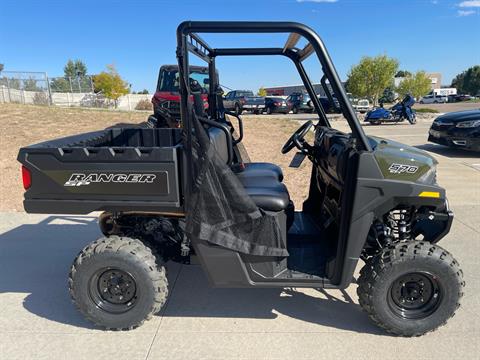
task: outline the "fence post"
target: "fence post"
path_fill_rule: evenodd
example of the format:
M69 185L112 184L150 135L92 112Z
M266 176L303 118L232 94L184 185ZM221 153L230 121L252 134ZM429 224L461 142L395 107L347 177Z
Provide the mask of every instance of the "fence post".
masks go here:
M45 71L45 76L47 84L47 88L49 101L49 105L53 105L53 100L52 96L51 89L48 77L48 75Z
M11 93L10 88L9 79L10 78L6 77L7 83L7 89L8 91L9 103L13 102L11 100Z

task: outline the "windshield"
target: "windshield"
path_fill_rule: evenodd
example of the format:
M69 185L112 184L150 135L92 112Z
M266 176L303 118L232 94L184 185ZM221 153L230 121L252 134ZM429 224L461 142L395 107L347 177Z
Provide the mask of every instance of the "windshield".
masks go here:
M236 91L236 96L239 97L253 97L254 95L252 91Z
M157 86L157 91L179 92L179 75L178 70L172 70L170 71L161 71L160 74ZM190 79L195 80L199 83L202 88L202 93L208 93L209 79L208 73L204 73L199 71L190 71Z

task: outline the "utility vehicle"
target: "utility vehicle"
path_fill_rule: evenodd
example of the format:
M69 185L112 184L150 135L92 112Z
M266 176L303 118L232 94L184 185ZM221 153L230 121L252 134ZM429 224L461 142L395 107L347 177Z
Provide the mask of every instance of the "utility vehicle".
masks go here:
M151 127L170 127L175 128L180 127L180 107L179 78L178 65L162 65L159 71L156 90L152 98L153 111L153 115L149 117L148 122ZM207 105L208 81L208 67L202 66L190 66L189 70L191 78L196 80L202 87L202 95L205 105Z
M287 22L198 22L182 22L177 29L180 102L183 129L133 128L110 129L54 140L20 149L18 160L22 163L25 192L24 206L27 212L84 214L100 210L99 224L104 236L83 249L73 263L69 277L69 289L74 302L86 318L107 329L133 329L160 310L167 300L168 288L165 266L166 261L199 262L213 286L230 287L304 287L344 289L354 282L354 273L360 259L365 262L356 281L360 304L374 323L391 333L406 336L421 335L444 324L458 308L464 285L462 272L456 260L436 243L449 232L453 220L444 189L436 183L436 161L425 152L392 141L365 135L345 92L324 45L316 33L302 24ZM295 211L280 168L271 163L247 163L240 152L244 134L241 116L225 115L215 66L218 56L286 56L294 63L310 97L318 120L304 122L280 150L284 155L297 148L291 167L297 167L306 158L313 163L308 197L301 211ZM351 134L332 129L302 63L311 54L318 58L323 75L322 83L330 86L351 129ZM288 33L286 43L267 48L213 48L200 37L200 33ZM201 85L188 72L191 53L206 62L209 69L208 110L203 105ZM310 144L304 137L310 130L314 130L314 139ZM301 37L307 44L298 48Z

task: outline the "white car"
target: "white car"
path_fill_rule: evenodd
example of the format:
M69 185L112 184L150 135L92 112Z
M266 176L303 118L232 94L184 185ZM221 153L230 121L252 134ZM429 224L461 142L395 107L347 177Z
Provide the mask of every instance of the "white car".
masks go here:
M368 100L366 99L360 99L354 106L355 110L363 114L364 113L368 112L371 108L371 106Z
M432 94L424 96L420 99L419 103L422 104L442 103L446 103L448 101L448 97L446 96Z

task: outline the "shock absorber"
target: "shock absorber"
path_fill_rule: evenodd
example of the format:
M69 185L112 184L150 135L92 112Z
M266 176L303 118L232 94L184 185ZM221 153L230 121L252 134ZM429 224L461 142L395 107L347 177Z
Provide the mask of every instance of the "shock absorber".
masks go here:
M398 241L411 240L412 217L410 209L397 209L390 212L388 217L391 229L394 236Z

